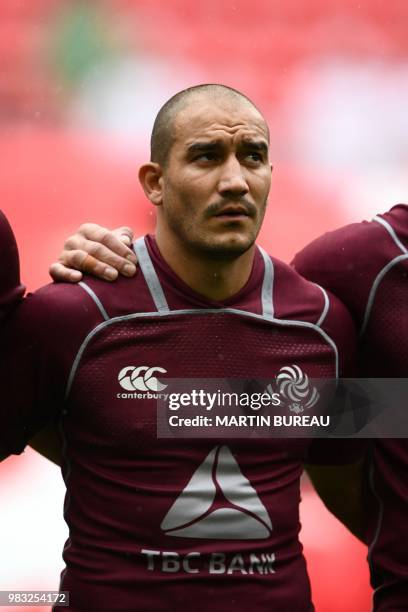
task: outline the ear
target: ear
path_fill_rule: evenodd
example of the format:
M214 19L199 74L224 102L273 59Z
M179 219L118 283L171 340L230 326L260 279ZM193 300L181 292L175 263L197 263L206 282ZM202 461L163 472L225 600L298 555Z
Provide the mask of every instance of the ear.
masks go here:
M142 187L147 197L154 205L159 206L162 204L162 193L163 189L162 172L161 166L159 164L152 162L148 162L140 167L138 176Z

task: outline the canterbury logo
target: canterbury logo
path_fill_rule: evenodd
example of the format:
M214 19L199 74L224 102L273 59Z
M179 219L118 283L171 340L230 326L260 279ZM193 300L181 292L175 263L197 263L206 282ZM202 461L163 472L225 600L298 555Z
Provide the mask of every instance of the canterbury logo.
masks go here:
M159 367L154 367L142 366L138 367L128 366L121 370L118 376L118 380L123 389L130 391L138 390L141 391L161 391L167 387L167 385L160 382L153 374L156 372L163 373L167 373L166 369Z
M196 470L187 485L173 504L161 524L161 529L168 535L187 538L252 540L269 538L272 531L272 524L267 511L248 479L243 475L237 462L227 446L217 446L208 455Z
M289 409L296 414L301 413L309 409L317 403L320 397L316 388L310 384L308 376L302 371L300 367L296 365L281 368L276 380L278 390L280 395L289 400Z

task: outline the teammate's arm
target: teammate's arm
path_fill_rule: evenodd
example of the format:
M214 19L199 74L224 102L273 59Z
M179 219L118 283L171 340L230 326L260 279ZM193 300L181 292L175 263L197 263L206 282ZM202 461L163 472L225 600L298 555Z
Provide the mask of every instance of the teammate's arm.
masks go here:
M16 306L22 300L25 289L20 280L19 261L17 245L11 227L3 213L0 210L0 324L2 324L7 316Z
M319 496L328 510L337 518L360 540L364 541L364 526L365 522L363 500L363 475L365 458L362 457L352 463L347 465L325 465L307 464L305 468Z
M57 465L62 466L62 440L57 427L54 423L50 423L43 429L36 434L29 442L29 446L46 458Z
M363 471L368 445L366 440L357 438L339 438L327 437L313 440L307 450L305 461L307 471L318 494L327 508L356 536L361 539L365 530L364 526L365 522L363 500ZM330 306L323 324L325 330L329 331L338 351L338 372L340 378L352 378L356 371L356 329L350 314L343 304L328 290L327 295ZM339 384L330 406L331 425L336 428L342 421L345 411L353 411L353 404L349 400L345 386Z
M87 223L80 226L76 233L69 237L65 243L57 262L53 263L50 268L50 274L55 281L78 282L82 279L82 272L88 273L105 280L112 281L116 279L119 273L129 277L133 276L136 271L135 265L137 260L134 252L131 248L133 237L133 231L127 227L120 227L112 231L93 223Z
M2 391L2 398L0 404L0 421L2 425L0 432L0 455L2 459L12 454L21 454L31 438L59 416L64 401L63 394L67 374L59 365L58 356L65 345L63 334L69 322L66 312L58 305L52 310L43 295L51 292L46 288L30 296L14 309L13 313L8 317L2 331L2 341L0 345L0 387Z

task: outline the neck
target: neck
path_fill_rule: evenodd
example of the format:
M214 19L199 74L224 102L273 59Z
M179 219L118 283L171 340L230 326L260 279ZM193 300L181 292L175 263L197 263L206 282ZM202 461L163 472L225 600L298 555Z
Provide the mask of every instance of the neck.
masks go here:
M156 236L156 241L161 254L167 263L178 276L193 290L209 299L216 301L222 301L231 297L242 289L247 282L251 273L254 258L255 248L254 244L248 251L235 258L226 260L206 258L203 254L194 253L183 245L173 236L169 241L157 227Z

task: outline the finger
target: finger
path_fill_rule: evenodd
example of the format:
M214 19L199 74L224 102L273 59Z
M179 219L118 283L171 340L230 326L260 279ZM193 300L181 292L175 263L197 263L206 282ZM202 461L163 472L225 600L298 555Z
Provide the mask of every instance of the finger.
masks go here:
M133 253L132 246L134 235L133 231L130 227L124 226L112 230L112 232L116 237L117 237L132 250L132 254Z
M105 280L112 281L116 279L118 275L117 270L107 265L103 262L89 254L89 252L80 250L74 250L70 251L65 251L62 255L60 259L66 268L79 270Z
M99 243L85 240L82 245L81 252L85 252L101 263L107 264L107 266L119 271L125 276L131 277L135 274L136 270L135 264L124 258L116 254L107 247ZM76 265L75 267L87 272L93 273L94 268L96 264L92 261L92 269L85 270L81 261L80 266ZM64 258L63 264L68 265ZM76 259L74 263L78 264L78 259ZM69 256L70 251L66 253Z
M102 244L109 249L109 250L136 265L137 259L132 247L133 233L130 228L119 228L107 233L104 237Z
M111 251L124 259L128 259L131 263L136 263L136 258L133 250L124 244L120 237L122 235L129 237L131 242L133 235L133 233L131 229L127 227L122 227L115 231L111 231L103 227L93 224L88 223L79 228L79 233L83 235L88 241L99 243L105 246ZM80 248L84 248L82 244Z
M86 239L83 235L78 232L75 234L70 236L65 242L63 248L63 252L67 251L76 250L82 250L82 248L86 241Z
M57 282L67 282L76 283L83 279L83 274L79 271L68 268L59 262L55 262L50 266L49 273L53 280Z

